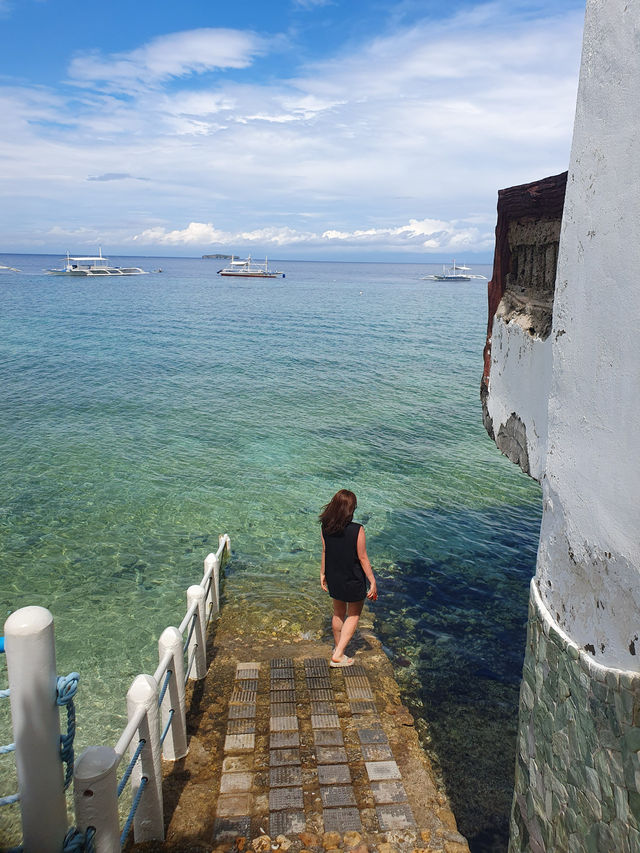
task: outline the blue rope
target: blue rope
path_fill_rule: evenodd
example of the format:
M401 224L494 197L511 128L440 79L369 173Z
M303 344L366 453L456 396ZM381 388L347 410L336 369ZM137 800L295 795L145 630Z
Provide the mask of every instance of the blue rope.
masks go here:
M56 701L57 705L62 706L71 702L77 691L80 676L77 672L73 672L68 675L58 677L57 682L57 694Z
M0 636L0 653L4 653L5 651L5 640L4 636Z
M197 650L198 646L196 643L193 650L188 663L187 670L185 676L184 681L185 687L188 682L189 677L193 664Z
M121 847L123 847L131 828L135 814L145 788L148 782L148 778L144 775L140 781L140 785L134 800L126 822L121 835L120 840Z
M146 739L141 739L135 752L131 759L127 768L119 784L117 793L119 798L125 786L138 759L146 742Z
M170 680L173 674L172 670L167 670L164 681L163 686L160 692L158 702L158 706L161 706L164 697Z
M18 802L20 798L19 792L15 794L10 795L0 798L0 807Z
M163 744L170 727L173 717L175 713L175 709L171 708L168 715L168 719L162 734L160 738L160 744Z
M72 826L66 834L63 844L62 853L95 853L95 839L96 831L94 827L88 827L84 833Z
M74 671L67 676L57 678L56 703L59 706L67 705L67 733L60 736L60 750L61 760L66 766L65 780L64 787L68 788L73 778L74 756L73 746L76 728L75 713L73 698L76 694L80 675ZM0 807L18 802L20 798L19 793L0 798ZM15 743L0 746L0 755L8 754L15 751ZM0 696L9 696L9 690L0 692Z
M186 652L193 634L197 617L197 612L195 612L192 617L191 626L186 640L183 646L183 653Z
M94 827L88 827L85 833L82 832L74 827L71 827L66 834L63 842L62 853L95 853L95 839L96 831ZM10 848L3 848L3 853L24 853L24 848L22 845Z
M205 588L205 599L207 598L211 590L213 581L213 573L212 573ZM209 605L212 606L212 603Z
M58 706L67 706L67 733L60 736L61 750L61 759L66 765L65 781L64 786L66 791L73 779L74 761L74 742L76 726L75 708L73 698L77 692L80 675L76 672L72 672L68 675L57 679L57 691L56 702Z

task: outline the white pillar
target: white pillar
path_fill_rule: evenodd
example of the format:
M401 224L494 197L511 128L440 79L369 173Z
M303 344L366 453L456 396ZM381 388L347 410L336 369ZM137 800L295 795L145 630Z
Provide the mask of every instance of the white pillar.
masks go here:
M62 764L60 754L60 732L59 711L56 702L56 670L53 615L43 607L29 606L16 611L5 621L5 643L12 719L23 831L23 846L25 853L59 853L66 833L67 823Z
M116 769L121 758L113 748L105 746L93 746L87 748L76 761L74 772L74 798L76 825L80 831L85 832L89 826L96 830L94 842L96 853L121 853Z
M161 719L163 732L169 720L170 710L174 710L173 717L162 746L163 757L168 760L176 760L185 756L188 750L187 740L185 703L183 639L178 629L174 627L168 627L163 632L158 642L160 662L167 654L171 654L171 662L168 667L173 671L161 704ZM164 677L158 686L161 690L164 682Z
M205 577L211 569L211 580L208 593L206 597L205 604L206 614L212 616L218 613L219 609L219 594L218 583L220 562L215 553L211 553L204 559L204 573Z
M206 623L205 598L204 589L198 585L188 587L187 594L187 601L189 610L193 603L197 603L195 627L191 635L188 648L188 661L195 655L189 678L193 680L199 680L205 677L207 672L206 649L206 633L205 629ZM191 625L189 624L188 633L191 629Z
M142 777L147 777L148 781L134 817L134 839L136 843L151 840L164 840L164 832L161 759L160 750L158 708L158 691L155 679L149 675L138 675L132 684L127 694L127 708L129 721L136 716L142 707L145 713L130 744L130 755L133 756L141 739L147 741L131 774L132 795L135 796L139 789Z
M226 546L227 556L230 556L231 546L230 538L228 534L219 535L219 547L224 541Z

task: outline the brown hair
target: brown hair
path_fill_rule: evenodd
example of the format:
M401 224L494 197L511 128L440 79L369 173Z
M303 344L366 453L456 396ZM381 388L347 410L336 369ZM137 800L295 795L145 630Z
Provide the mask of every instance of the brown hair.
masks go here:
M329 503L324 506L319 517L322 527L323 534L325 533L330 535L342 531L352 519L357 503L356 495L352 492L345 489L340 489L332 498Z

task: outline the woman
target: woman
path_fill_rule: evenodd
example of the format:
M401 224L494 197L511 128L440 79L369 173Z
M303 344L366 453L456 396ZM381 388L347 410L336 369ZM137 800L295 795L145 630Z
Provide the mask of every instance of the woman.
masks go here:
M365 597L372 601L378 600L376 582L367 554L364 527L351 521L358 502L353 492L343 489L338 491L323 509L319 517L322 527L322 553L320 579L322 589L328 591L333 600L333 611L332 624L335 646L330 662L331 667L351 666L355 661L344 654L347 645L355 632L364 603ZM366 580L369 580L369 590L366 589Z

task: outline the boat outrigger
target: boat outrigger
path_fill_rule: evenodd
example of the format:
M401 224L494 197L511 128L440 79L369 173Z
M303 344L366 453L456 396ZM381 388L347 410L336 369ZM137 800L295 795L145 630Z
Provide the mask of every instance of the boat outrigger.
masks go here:
M64 267L47 270L50 274L72 276L113 276L146 274L146 270L136 267L115 267L110 265L108 258L102 256L102 252L100 247L98 256L71 257L68 251L66 257L62 262Z
M245 260L237 259L233 255L228 266L218 270L217 274L223 276L239 277L262 278L285 278L284 272L269 269L267 258L262 262L253 261L250 255Z
M486 276L470 273L471 268L463 265L456 265L455 258L450 268L443 267L442 273L433 274L424 276L423 279L427 280L446 281L468 281L474 279L486 280Z

